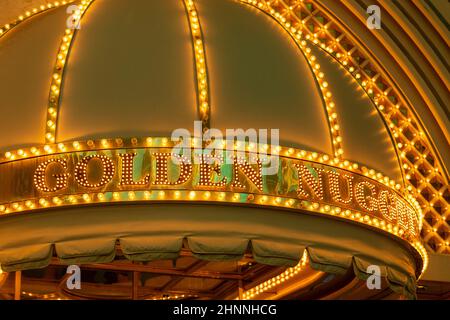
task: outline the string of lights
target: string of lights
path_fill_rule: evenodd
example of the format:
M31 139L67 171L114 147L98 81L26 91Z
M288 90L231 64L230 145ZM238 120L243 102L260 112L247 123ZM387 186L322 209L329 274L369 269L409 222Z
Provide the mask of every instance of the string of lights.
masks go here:
M303 254L299 262L296 266L288 268L280 274L267 280L252 288L243 292L242 296L242 300L250 300L257 297L262 294L270 290L273 290L280 286L290 279L298 275L302 271L303 271L305 267L309 261L307 250L304 250Z
M203 125L203 130L207 130L210 126L210 112L209 83L208 76L205 49L201 26L199 16L193 0L183 0L187 13L189 21L193 47L195 64L197 85L197 93L198 113Z
M18 26L23 22L39 14L61 6L75 2L76 0L65 0L63 1L57 1L48 3L44 5L44 4L29 10L20 15L14 20L0 27L0 38L1 38Z
M77 31L76 27L87 10L94 1L95 0L82 0L79 6L79 10L72 15L73 23L74 28L66 28L59 49L54 67L48 100L46 128L45 139L46 143L54 143L56 140L56 133L58 125L61 90L65 68L67 63L67 57L70 51Z

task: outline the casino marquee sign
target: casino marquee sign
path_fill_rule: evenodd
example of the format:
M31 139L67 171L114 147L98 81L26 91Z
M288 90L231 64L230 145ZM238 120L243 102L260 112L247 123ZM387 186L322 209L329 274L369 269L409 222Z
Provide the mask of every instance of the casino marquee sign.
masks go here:
M202 202L234 205L267 206L331 216L346 219L388 232L415 244L419 240L420 220L420 210L415 202L401 191L401 186L374 171L351 162L332 159L328 156L296 149L279 147L276 152L279 160L278 170L271 174L263 174L265 164L261 160L264 156L247 145L245 153L236 155L231 149L226 154L232 154L231 161L223 161L223 157L192 152L191 158L172 153L173 145L169 138L127 139L109 139L53 145L19 151L0 159L0 215L46 210L53 207L76 206L103 203L148 202Z

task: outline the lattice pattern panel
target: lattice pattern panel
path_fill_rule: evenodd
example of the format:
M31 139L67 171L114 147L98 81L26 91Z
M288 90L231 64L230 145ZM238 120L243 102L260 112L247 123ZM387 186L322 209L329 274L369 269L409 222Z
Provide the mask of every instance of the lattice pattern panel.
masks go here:
M386 77L378 66L361 50L361 46L353 41L335 21L320 10L315 1L299 0L280 0L258 1L247 0L242 2L255 6L282 21L285 27L302 38L309 40L332 56L337 61L351 74L375 105L388 127L395 144L396 150L402 164L402 172L406 187L418 201L423 211L423 222L422 237L432 251L440 253L450 253L450 188L448 184L448 179L429 138L416 116L412 107L408 105L390 80Z

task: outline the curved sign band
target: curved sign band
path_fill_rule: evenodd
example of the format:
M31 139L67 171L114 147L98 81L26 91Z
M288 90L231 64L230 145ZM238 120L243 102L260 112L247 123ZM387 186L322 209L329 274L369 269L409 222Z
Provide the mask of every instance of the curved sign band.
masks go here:
M14 213L54 207L109 202L138 201L201 201L281 207L293 210L309 211L332 215L364 223L389 232L413 243L419 238L420 218L414 206L409 203L400 192L362 173L336 165L323 156L299 153L290 148L276 156L255 151L217 150L212 154L205 154L203 149L189 149L189 155L174 152L168 138L153 138L156 142L149 146L147 137L147 145L130 142L118 146L107 140L97 143L90 141L84 143L75 142L69 150L48 150L33 156L0 163L0 172L3 182L0 186L0 213Z

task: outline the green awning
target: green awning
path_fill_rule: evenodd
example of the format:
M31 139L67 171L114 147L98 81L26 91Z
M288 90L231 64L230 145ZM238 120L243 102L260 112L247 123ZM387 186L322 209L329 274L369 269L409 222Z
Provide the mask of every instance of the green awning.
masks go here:
M214 261L239 260L249 249L257 262L277 266L295 266L307 249L312 268L331 273L344 273L351 267L360 279L367 279L367 266L377 264L393 290L414 298L417 270L421 265L407 244L388 236L357 224L315 215L268 209L230 206L179 204L153 204L149 205L122 205L99 207L87 207L55 210L44 212L0 217L0 263L5 272L46 267L54 254L65 264L104 263L114 261L117 242L128 260L145 261L177 258L185 240L196 258Z

